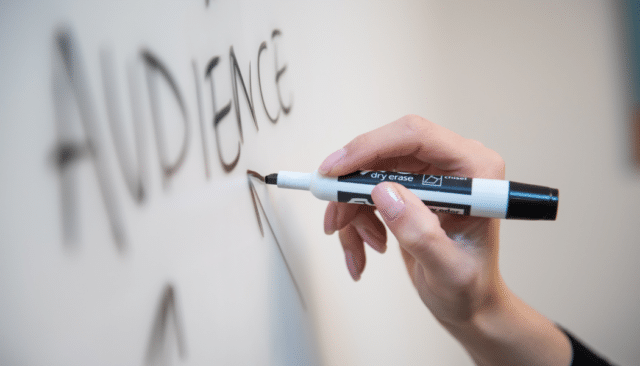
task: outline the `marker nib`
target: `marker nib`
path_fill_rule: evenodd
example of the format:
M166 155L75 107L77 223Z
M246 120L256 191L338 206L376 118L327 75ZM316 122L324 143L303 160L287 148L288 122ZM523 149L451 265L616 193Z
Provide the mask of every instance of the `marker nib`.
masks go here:
M273 173L275 174L270 174L265 177L265 183L268 184L277 185L277 173Z

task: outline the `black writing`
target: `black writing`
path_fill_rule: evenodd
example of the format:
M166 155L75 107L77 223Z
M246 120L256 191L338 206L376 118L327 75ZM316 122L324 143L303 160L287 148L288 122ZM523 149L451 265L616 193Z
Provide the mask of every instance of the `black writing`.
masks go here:
M78 213L76 180L74 168L76 162L87 158L94 167L112 233L119 250L125 248L126 230L113 180L115 176L109 169L107 152L108 142L86 75L81 49L69 28L62 28L54 33L54 48L52 82L54 103L56 114L56 142L53 151L53 161L60 179L63 237L65 244L77 240ZM220 76L215 71L221 60L220 56L212 56L201 73L195 60L191 61L198 108L196 112L200 126L205 178L210 178L208 133L215 136L218 160L224 172L231 173L240 161L243 139L243 128L240 103L247 106L256 129L259 130L254 100L251 61L247 73L243 74L232 45L229 49L230 81L233 90L232 99L219 106L216 97L216 81ZM169 181L179 173L187 158L191 145L191 122L181 86L161 57L148 48L143 48L138 57L144 68L154 140L164 188L169 189ZM121 175L133 201L139 205L148 200L148 187L150 182L145 170L149 160L145 153L147 138L143 118L141 89L136 81L134 67L127 69L131 114L129 129L119 99L120 90L116 82L116 66L111 52L102 50L100 60L109 131ZM292 106L291 96L287 105L282 98L281 81L288 67L279 64L276 44L282 36L282 32L276 28L271 35L272 48L264 40L259 46L257 55L258 73L258 91L267 118L274 124L282 115L289 115ZM230 157L223 155L221 144L225 138L218 127L234 111L239 134L237 153ZM260 72L260 59L272 52L275 64L274 77L269 80L278 97L278 108L265 106L263 88L268 85ZM178 126L182 132L177 150L169 150L169 142L173 135L167 134L168 126ZM164 116L161 106L174 105L179 111L179 118ZM207 81L211 89L211 98L207 104L202 99L201 83ZM212 124L207 127L204 116L204 110L212 110ZM129 135L133 135L133 151L129 145ZM162 87L168 91L161 94Z

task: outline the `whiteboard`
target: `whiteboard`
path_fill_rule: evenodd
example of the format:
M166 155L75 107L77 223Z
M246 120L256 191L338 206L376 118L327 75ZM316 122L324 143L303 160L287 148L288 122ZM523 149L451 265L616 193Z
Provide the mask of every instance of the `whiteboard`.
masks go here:
M105 2L64 0L32 2L0 1L0 364L93 365L185 364L260 365L322 364L327 365L472 365L464 350L428 312L413 289L393 238L384 256L367 249L367 265L360 282L351 281L337 237L323 235L322 222L325 204L307 193L268 188L247 174L249 169L263 175L283 170L308 172L357 135L413 112L499 152L507 163L507 179L560 188L561 200L557 222L541 223L502 221L500 266L507 285L541 313L569 329L617 364L639 364L634 345L640 343L640 289L637 211L640 199L637 171L628 166L627 83L618 28L618 9L608 1L575 2L329 1L134 0Z
M263 171L272 155L255 147L257 140L278 141L276 137L293 119L295 93L290 82L285 31L280 30L278 12L255 13L254 4L191 2L64 2L35 4L3 3L2 8L2 118L2 168L13 172L2 175L2 300L0 364L122 364L252 364L315 364L305 299L300 291L304 269L287 246L267 194L261 182L247 174L248 167Z

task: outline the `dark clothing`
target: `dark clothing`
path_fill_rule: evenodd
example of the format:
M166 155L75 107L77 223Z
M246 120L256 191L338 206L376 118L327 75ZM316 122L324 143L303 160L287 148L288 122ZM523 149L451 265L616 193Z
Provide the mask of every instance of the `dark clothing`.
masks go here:
M612 366L612 364L607 361L596 354L588 348L564 328L560 328L568 337L571 343L573 353L571 366Z

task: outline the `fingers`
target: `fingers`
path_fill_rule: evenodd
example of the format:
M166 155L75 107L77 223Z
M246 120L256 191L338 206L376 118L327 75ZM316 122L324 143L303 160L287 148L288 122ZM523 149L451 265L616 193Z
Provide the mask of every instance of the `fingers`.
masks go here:
M319 171L324 174L333 176L345 174L376 161L397 157L414 155L419 158L424 157L423 161L430 161L444 169L449 169L456 166L458 161L464 157L455 146L460 144L464 139L456 134L417 116L406 116L392 123L356 137L343 148L330 155L320 167Z
M360 277L364 268L366 261L364 245L365 242L375 250L381 253L386 252L386 231L383 224L374 213L374 208L366 205L356 205L332 202L328 205L325 215L325 232L329 235L339 229L339 236L345 255L348 270L353 279L357 281Z
M372 248L380 253L384 253L386 250L386 231L383 224L375 215L373 209L365 210L358 213L351 223L354 227L361 239L372 247Z
M398 241L401 247L425 268L430 275L441 278L455 278L469 271L463 267L466 265L465 257L441 227L437 216L426 207L421 200L401 185L394 183L381 183L375 187L372 193L372 197L385 222Z
M329 202L329 203L325 212L324 225L325 234L330 235L343 228L354 219L358 212L363 209L364 206L337 202Z
M360 278L366 263L366 259L363 242L353 225L348 225L343 229L339 231L339 238L344 250L347 267L350 274L354 281L358 281Z
M415 115L409 115L387 125L357 137L342 148L327 157L318 170L322 175L339 176L358 170L390 170L429 174L452 175L482 178L504 179L505 164L500 156L477 141L466 139L455 133ZM387 225L400 243L403 255L408 266L413 263L425 269L429 275L447 277L455 283L472 278L473 269L469 271L469 263L464 251L459 249L445 233L438 218L416 196L400 185L384 182L374 189L372 196ZM327 235L339 230L349 270L354 279L359 279L365 264L364 241L380 253L386 251L386 231L371 207L331 202L325 213L324 228Z
M433 166L443 172L449 172L476 177L495 178L500 178L504 176L504 162L496 153L475 141L466 139L447 129L418 116L409 115L389 124L359 136L350 142L346 146L327 157L318 170L321 174L336 176L347 174L356 170L388 163L394 166L407 166L412 169L403 170L415 171L415 167ZM407 156L413 159L406 160Z
M372 248L381 253L386 252L386 231L383 224L374 213L374 208L370 206L350 204L335 202L330 202L327 207L325 214L324 225L324 230L327 235L331 235L336 231L344 229L348 225L352 224L363 241L369 244Z

